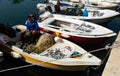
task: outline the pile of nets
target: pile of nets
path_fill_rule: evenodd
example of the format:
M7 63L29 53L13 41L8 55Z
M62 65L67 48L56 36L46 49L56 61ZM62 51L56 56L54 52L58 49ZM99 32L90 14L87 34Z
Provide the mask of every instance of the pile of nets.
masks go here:
M55 44L54 36L50 34L44 34L42 35L41 35L37 43L35 44L37 45L30 45L26 46L26 49L30 51L30 52L34 52L38 54L40 54L42 52L46 50L50 47Z

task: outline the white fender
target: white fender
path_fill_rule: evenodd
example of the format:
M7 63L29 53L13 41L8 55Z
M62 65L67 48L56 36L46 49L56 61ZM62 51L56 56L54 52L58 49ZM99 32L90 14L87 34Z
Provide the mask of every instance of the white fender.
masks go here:
M37 4L37 8L38 10L44 12L42 11L46 11L45 10L46 5L44 4Z
M54 38L55 42L63 42L62 38L58 37L56 37Z
M61 34L62 37L66 38L70 38L70 36L66 34Z
M11 55L15 58L21 58L22 56L20 54L15 52L11 52Z
M3 55L3 52L0 51L0 57L4 56Z

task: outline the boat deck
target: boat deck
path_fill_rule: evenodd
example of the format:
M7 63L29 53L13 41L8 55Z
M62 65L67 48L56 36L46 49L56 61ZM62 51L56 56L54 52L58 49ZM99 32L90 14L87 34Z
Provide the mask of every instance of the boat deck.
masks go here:
M120 74L120 46L117 46L117 48L112 48L111 52L105 67L103 71L102 76L119 76ZM120 43L120 31L115 42L117 42L119 45Z

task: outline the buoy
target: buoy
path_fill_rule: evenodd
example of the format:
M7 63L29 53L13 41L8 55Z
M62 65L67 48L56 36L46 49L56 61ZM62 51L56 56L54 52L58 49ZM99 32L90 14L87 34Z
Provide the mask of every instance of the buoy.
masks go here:
M21 58L22 56L20 54L15 52L11 52L11 55L15 58Z
M0 57L4 56L3 55L3 52L0 51Z

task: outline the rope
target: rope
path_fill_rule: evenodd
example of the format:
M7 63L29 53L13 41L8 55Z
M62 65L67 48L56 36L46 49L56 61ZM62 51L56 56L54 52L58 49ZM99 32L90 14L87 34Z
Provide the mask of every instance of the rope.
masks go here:
M114 10L119 11L120 11L120 7L118 7Z
M101 68L101 66L105 61L108 56L109 56L110 52L110 49L107 54L104 58L101 63L102 64L96 67L90 67L95 70L97 70L100 66Z
M31 65L27 65L16 67L3 70L0 70L0 73L3 72L9 71L22 68L33 66L36 64L29 64Z
M107 45L103 48L95 50L90 51L90 52L94 52L106 49L106 50L109 49L107 54L102 61L100 66L96 67L92 67L92 69L96 70L104 63L106 59L109 55L112 48L116 48L120 46L120 42L116 41L110 46L109 47L110 44Z
M106 50L119 47L120 46L120 42L117 41L115 42L110 46L110 44L108 44L104 47L99 49L97 49L83 53L84 54L95 52L103 50L107 49Z

